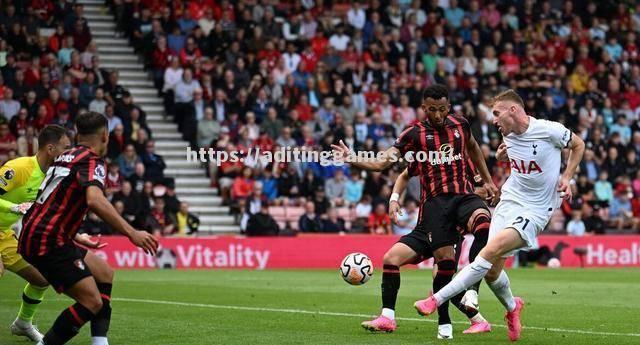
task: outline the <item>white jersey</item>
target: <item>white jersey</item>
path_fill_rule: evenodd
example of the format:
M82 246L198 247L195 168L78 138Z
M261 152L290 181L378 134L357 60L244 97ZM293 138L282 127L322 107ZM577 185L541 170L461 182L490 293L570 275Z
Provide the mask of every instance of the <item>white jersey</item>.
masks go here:
M501 190L501 201L510 201L534 210L546 213L558 208L561 200L558 195L557 189L560 176L561 162L561 149L566 147L571 139L571 131L559 123L530 117L529 125L526 131L520 134L511 133L503 138L507 148L507 153L511 163L511 173Z

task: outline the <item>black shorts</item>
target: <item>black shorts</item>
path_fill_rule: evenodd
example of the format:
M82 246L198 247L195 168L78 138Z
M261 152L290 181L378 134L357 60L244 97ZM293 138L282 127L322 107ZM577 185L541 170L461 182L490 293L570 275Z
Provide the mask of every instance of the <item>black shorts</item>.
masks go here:
M87 250L71 244L61 247L53 249L44 256L37 256L25 257L25 260L34 266L45 278L54 289L59 293L66 291L81 280L92 275L92 273L84 261Z
M422 205L422 220L417 226L415 231L424 231L427 235L431 249L433 251L446 246L452 246L460 241L460 232L456 228L466 229L467 223L471 215L478 209L484 209L488 211L487 205L480 197L475 194L442 194L428 200Z
M402 243L406 245L418 254L418 258L412 263L416 264L433 257L433 254L427 237L427 233L423 231L419 231L417 228L408 234L402 236L398 241L398 243Z

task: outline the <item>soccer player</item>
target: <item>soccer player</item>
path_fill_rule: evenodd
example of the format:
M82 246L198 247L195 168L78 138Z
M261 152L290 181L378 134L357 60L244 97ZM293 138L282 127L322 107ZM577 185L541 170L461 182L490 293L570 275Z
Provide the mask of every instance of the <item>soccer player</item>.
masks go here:
M17 158L7 162L0 169L0 252L2 259L0 263L0 277L5 268L23 278L28 282L23 291L22 302L18 316L10 327L13 335L24 336L35 342L41 340L43 336L32 323L33 318L48 286L46 279L17 253L18 242L13 227L19 228L21 218L35 200L39 187L44 179L45 172L57 156L70 147L70 142L65 128L55 125L50 125L43 128L38 137L38 150L35 156ZM92 248L98 248L102 246L99 241L93 242L88 235L77 235L75 241Z
M505 259L521 249L531 248L536 236L545 228L553 212L559 205L562 197L571 199L572 194L569 182L574 175L583 155L585 146L583 140L560 123L536 119L526 114L523 101L515 91L507 90L495 97L492 112L494 116L494 123L503 136L504 142L497 153L497 159L511 162L511 174L502 188L502 197L495 210L489 233L489 241L472 263L466 267L446 286L429 298L416 302L415 307L421 315L428 315L437 310L438 306L459 293L469 286L484 278L498 299L506 309L505 319L510 340L515 341L520 338L521 330L520 314L524 306L523 299L513 296L510 287L510 282L503 268ZM570 152L565 170L560 176L562 148L568 148Z
M34 266L59 293L64 293L77 302L63 311L43 338L38 344L53 345L65 344L76 335L84 324L91 321L92 345L108 345L107 336L111 314L110 299L113 277L113 271L104 260L77 245L72 241L89 208L115 230L127 236L133 244L144 249L148 253L155 255L158 241L149 233L135 230L120 216L104 195L106 168L102 157L107 153L108 137L108 125L106 117L96 112L86 112L79 115L76 120L78 146L62 153L49 168L35 202L23 218L18 250L25 260Z
M488 196L495 204L499 193L490 176L481 149L471 134L468 121L463 117L449 113L450 105L447 87L440 85L433 85L424 90L422 108L427 115L426 119L406 129L396 141L394 145L373 159L359 159L341 140L339 145L331 145L338 159L342 158L354 166L367 170L382 171L401 159L405 159L415 162L413 175L420 176L422 189L421 196L421 210L430 212L420 212L417 230L400 239L397 245L412 248L417 254L427 245L431 248L438 270L433 281L433 292L437 291L449 282L456 271L454 246L458 241L457 225L474 234L474 242L470 252L477 253L487 242L490 213L484 201L475 194L468 180L467 168L469 158L479 171ZM389 264L384 267L383 276L383 295L396 293L400 283L398 264ZM452 328L448 310L448 304L443 304L439 311L439 324L438 337L452 338ZM385 307L381 316L392 319L393 315ZM394 194L391 199L396 201L399 196Z
M387 251L383 259L384 270L383 275L399 280L399 270L389 269L388 266L395 266L399 268L407 264L416 264L434 256L428 243L415 240L421 236L412 233L412 236L404 237ZM367 330L380 332L393 332L397 326L395 320L395 306L400 283L383 286L383 304L382 315L373 320L363 322L362 326ZM474 304L464 302L462 293L452 299L456 307L470 319L471 327L462 333L469 334L491 332L491 326L478 311L477 298L478 285L469 289L468 293L474 292ZM399 195L403 193L411 176L408 168L401 173L394 184L393 193ZM401 210L398 200L390 200L389 214L393 222L397 222L397 217ZM456 250L455 260L456 268L460 253L460 246L463 241L459 241ZM444 335L439 333L438 338L444 338ZM438 268L434 267L434 278ZM420 231L418 228L412 231Z

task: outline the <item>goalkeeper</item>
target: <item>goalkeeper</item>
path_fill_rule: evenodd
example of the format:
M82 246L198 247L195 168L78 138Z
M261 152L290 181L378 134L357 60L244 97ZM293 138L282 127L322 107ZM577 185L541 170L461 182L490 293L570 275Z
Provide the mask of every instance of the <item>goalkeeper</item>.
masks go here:
M0 169L0 278L6 270L13 272L28 282L23 291L22 302L17 318L11 326L11 333L18 336L24 336L35 342L40 341L43 336L32 323L33 318L37 308L43 299L48 283L38 270L25 261L17 251L17 239L21 225L21 218L27 211L36 198L40 186L46 177L45 173L56 157L66 150L70 148L70 141L65 128L55 125L49 125L42 129L38 137L38 150L35 156L17 158L7 162ZM92 241L88 234L76 235L75 241L88 247L95 248L101 248L105 245L99 241Z

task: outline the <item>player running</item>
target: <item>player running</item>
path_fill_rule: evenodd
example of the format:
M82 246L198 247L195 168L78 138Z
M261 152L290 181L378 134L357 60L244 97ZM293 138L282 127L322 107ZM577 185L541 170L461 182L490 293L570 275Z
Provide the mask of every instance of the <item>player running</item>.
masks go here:
M404 236L393 246L388 250L383 259L383 265L401 267L408 264L417 264L434 256L428 242L417 240L421 237L420 233L413 234L421 229L414 229L410 235ZM463 296L463 292L451 299L455 306L468 317L472 326L462 333L469 334L491 332L491 325L478 311L477 296L478 284L469 289ZM400 283L396 287L383 285L383 304L382 315L373 320L363 322L362 325L365 329L376 332L393 332L397 327L394 317L395 306ZM393 188L393 194L402 195L410 178L409 169L404 170L397 179ZM397 217L401 210L398 200L390 200L389 214L393 222L397 222ZM399 280L399 271L384 269L383 273ZM461 253L460 250L462 241L458 241L456 249L455 262L456 266ZM437 265L434 265L434 278L437 273ZM445 335L439 333L438 338L443 339ZM397 277L393 276L397 272Z
M77 334L86 322L91 321L92 345L108 345L107 336L111 314L110 299L113 277L113 271L103 259L73 243L73 239L89 208L114 229L128 237L132 243L151 254L156 254L157 241L150 233L135 230L120 216L103 194L106 173L105 164L102 158L106 153L108 142L107 119L96 111L79 114L76 123L78 146L62 153L48 170L35 202L23 218L18 250L25 260L34 266L59 293L65 293L77 302L61 313L39 344L53 345L64 344Z
M32 323L36 311L44 296L48 283L40 272L23 259L17 252L18 243L17 236L12 227L18 228L21 224L20 219L36 198L38 189L44 179L45 172L57 156L70 147L70 142L65 128L55 125L48 125L42 129L38 137L38 150L35 156L17 158L7 162L0 169L0 252L2 259L0 263L0 277L6 269L20 276L28 282L23 291L21 305L18 316L10 328L13 335L24 336L35 342L41 340L43 336ZM103 246L99 241L93 242L88 235L76 235L75 241L89 247L98 248Z
M469 124L465 118L449 113L450 107L448 91L444 85L433 85L424 90L422 108L428 118L406 129L387 151L371 160L356 159L355 155L341 140L339 145L332 145L338 159L342 158L354 166L367 170L382 171L403 158L415 161L413 174L420 176L422 190L421 195L421 210L416 230L402 238L396 245L406 253L421 253L426 246L431 248L438 270L433 281L433 291L437 291L451 281L453 275L456 271L454 246L458 241L457 225L474 235L474 242L470 251L475 255L487 242L490 213L485 203L475 194L468 180L467 169L469 159L476 165L482 178L483 186L492 202L498 201L498 190L491 179L481 149L471 134ZM396 295L400 283L399 270L403 257L398 257L394 262L383 267L383 279L382 288L384 309L381 317L393 320L392 306L388 301L393 300L389 296ZM443 304L439 310L439 323L438 338L452 338L452 328L448 310L448 304ZM397 200L398 195L392 195L392 200ZM427 217L423 210L429 210Z
M583 140L564 126L556 122L535 119L525 113L523 101L515 91L507 90L495 97L492 111L495 124L504 137L504 142L497 154L498 159L511 162L511 174L503 186L501 199L494 212L494 217L490 227L490 238L488 243L475 260L458 274L451 283L429 298L416 302L415 307L421 315L430 315L442 304L484 277L493 292L506 309L505 319L510 340L515 341L520 338L521 330L520 314L524 306L523 299L513 296L507 274L503 269L506 258L514 254L517 250L530 248L534 242L536 237L546 226L554 210L559 206L561 197L572 199L572 194L569 182L582 158L585 146ZM564 173L559 175L561 167L561 152L562 148L568 148L570 152Z

